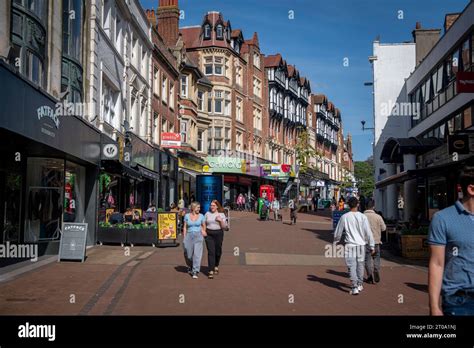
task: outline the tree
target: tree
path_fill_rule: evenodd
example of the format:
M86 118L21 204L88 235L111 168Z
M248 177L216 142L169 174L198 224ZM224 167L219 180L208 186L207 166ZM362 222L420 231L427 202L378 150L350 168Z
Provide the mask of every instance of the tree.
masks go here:
M298 165L299 163L299 172L306 172L309 167L308 163L309 159L312 158L319 157L320 155L310 143L309 135L307 130L302 130L299 134L297 143L295 147L296 159Z
M373 162L369 160L364 161L358 161L354 162L355 177L357 182L358 189L360 194L366 197L372 197L375 186L374 173L374 169Z

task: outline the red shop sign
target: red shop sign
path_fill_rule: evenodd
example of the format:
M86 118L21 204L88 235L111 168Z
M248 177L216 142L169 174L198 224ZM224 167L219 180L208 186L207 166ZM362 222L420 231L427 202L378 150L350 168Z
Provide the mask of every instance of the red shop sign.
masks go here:
M474 93L474 72L458 72L456 75L456 79L457 79L456 83L457 93Z

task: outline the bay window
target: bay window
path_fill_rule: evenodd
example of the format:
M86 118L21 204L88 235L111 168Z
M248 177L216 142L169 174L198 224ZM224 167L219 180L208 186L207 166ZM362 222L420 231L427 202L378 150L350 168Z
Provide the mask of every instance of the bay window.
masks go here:
M182 76L181 77L181 97L184 98L188 98L188 76L184 75Z

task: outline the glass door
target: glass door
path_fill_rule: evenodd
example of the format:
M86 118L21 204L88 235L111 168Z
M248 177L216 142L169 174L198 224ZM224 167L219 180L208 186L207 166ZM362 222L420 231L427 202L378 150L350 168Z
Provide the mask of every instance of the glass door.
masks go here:
M21 198L22 176L19 174L8 172L0 171L0 191L1 203L0 201L1 217L0 225L2 233L0 237L2 238L1 242L4 243L9 242L13 244L16 244L20 242L20 226Z

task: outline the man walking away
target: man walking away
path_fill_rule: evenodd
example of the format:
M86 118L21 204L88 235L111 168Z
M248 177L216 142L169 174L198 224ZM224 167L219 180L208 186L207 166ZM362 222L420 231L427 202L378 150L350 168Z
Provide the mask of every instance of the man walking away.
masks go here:
M429 264L429 278L428 282L429 292L430 311L431 315L474 315L474 166L464 166L460 176L460 182L463 198L451 206L438 212L434 215L430 225L428 241L430 245L431 254Z
M380 282L380 258L381 240L381 236L382 232L386 230L386 226L382 217L374 211L375 206L375 202L373 200L369 200L367 204L367 210L364 211L364 214L367 218L369 222L370 227L373 234L375 246L375 254L371 256L369 248L366 251L366 256L365 265L367 276L367 282L372 283L376 283Z
M296 226L297 212L297 206L294 200L292 199L290 199L288 207L289 207L290 211L290 221L291 221L290 225L293 225L293 222Z
M358 207L359 203L357 198L351 197L348 201L350 211L341 216L334 233L334 242L337 244L344 243L345 254L345 260L350 274L351 286L350 295L358 295L363 289L364 264L365 254L365 248L368 243L372 256L374 253L374 238L367 217L358 211ZM340 240L343 238L343 232L345 235L344 240Z

